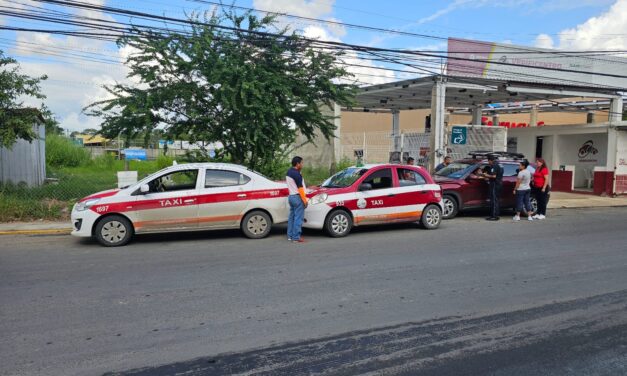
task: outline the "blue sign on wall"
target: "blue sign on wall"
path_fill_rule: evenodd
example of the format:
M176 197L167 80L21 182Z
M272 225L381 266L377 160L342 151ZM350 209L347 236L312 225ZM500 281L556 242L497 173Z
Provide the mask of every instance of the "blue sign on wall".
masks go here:
M452 127L451 136L451 143L454 145L465 145L467 142L467 128L465 127Z
M127 160L146 160L147 158L147 154L145 149L125 149L124 152L126 161Z

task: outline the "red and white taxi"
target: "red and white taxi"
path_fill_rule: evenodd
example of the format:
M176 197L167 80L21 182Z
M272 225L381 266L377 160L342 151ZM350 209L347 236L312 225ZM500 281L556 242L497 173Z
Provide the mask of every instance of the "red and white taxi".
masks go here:
M385 164L387 165L366 165L362 167L351 167L336 174L328 179L318 188L309 193L309 204L305 211L304 227L325 230L332 237L346 236L353 226L372 224L407 222L420 222L427 229L438 228L442 218L442 198L440 185L435 184L428 172L423 167Z
M242 166L229 164L203 163L199 164L180 164L163 169L126 188L101 192L81 199L73 208L71 218L73 226L72 235L80 237L95 237L103 246L118 246L126 244L137 233L165 232L239 228L248 238L263 238L269 234L272 224L287 221L289 211L287 203L288 190L286 184L274 182L257 173Z

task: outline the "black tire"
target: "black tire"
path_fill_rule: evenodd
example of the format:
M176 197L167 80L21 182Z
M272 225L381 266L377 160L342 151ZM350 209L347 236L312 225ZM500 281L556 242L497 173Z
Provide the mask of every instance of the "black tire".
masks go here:
M442 212L443 219L450 219L454 218L458 214L459 206L457 201L455 197L452 195L445 194L442 199L444 208L443 213Z
M325 230L329 236L336 238L343 237L347 236L350 232L353 225L353 221L351 216L346 210L340 209L332 212L328 215L325 221Z
M430 230L438 228L443 218L442 211L439 205L430 204L425 207L422 214L421 221L420 221L423 227Z
M125 217L118 215L110 215L99 221L94 230L94 235L100 244L106 247L116 247L125 245L130 241L134 234L134 229L130 221Z
M259 239L267 237L270 234L272 226L272 220L270 216L265 212L260 210L255 210L248 213L243 219L241 223L241 230L245 236L251 239Z

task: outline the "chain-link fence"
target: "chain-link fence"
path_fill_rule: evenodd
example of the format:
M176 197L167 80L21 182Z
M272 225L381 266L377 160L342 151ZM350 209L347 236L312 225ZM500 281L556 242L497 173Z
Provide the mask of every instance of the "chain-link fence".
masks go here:
M354 160L358 153L363 154L363 162L368 163L404 163L408 157L412 157L418 165L427 166L430 158L430 133L404 132L394 137L390 132L349 132L341 134L341 157ZM501 127L479 126L464 126L467 130L467 139L465 145L452 145L449 141L446 153L454 159L466 158L470 152L479 150L486 151L506 151L507 129Z
M454 145L449 143L447 150L449 155L453 158L453 160L467 157L471 151L507 151L507 130L505 127L483 126L470 125L458 126L454 127L462 127L466 128L466 143L462 145Z

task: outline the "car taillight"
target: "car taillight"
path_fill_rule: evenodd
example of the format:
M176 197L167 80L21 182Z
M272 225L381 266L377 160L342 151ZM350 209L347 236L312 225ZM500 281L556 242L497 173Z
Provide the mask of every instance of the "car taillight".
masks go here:
M434 191L434 195L436 198L440 198L442 197L441 192L437 191L435 193Z

